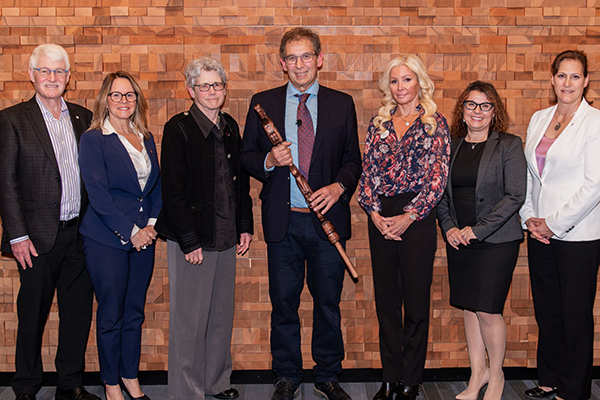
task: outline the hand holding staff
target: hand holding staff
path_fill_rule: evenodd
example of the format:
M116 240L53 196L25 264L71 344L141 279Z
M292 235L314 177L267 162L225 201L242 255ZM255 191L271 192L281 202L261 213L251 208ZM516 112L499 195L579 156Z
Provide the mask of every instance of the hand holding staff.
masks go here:
M314 210L310 200L313 192L305 178L294 164L290 164L289 168L297 183L298 187L306 200L309 207L315 214L321 223L322 228L331 244L335 246L344 261L349 272L354 281L358 282L358 274L351 262L340 242L340 238L332 223L323 216L320 211ZM274 147L283 142L282 136L274 125L272 120L268 118L265 112L258 103L254 108L258 115L265 131Z

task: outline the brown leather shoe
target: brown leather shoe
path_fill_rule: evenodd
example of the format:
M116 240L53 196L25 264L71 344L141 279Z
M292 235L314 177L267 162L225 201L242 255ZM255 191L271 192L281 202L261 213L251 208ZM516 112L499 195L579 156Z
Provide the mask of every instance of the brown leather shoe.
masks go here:
M277 378L273 384L276 388L270 400L292 400L299 395L299 385L295 383L291 380L286 378Z
M315 382L314 387L315 394L320 397L324 398L328 400L351 400L351 398L341 387L338 382L331 381L329 382Z

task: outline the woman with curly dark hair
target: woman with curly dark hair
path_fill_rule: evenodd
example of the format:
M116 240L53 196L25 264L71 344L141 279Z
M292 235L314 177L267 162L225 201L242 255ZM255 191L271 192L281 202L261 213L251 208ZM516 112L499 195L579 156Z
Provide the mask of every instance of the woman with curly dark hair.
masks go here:
M526 186L526 163L520 137L505 133L510 121L502 100L492 84L476 80L464 90L454 108L451 128L452 150L448 183L444 196L438 206L437 214L447 241L447 256L449 275L451 305L464 310L464 323L471 367L471 377L467 388L455 397L460 400L476 400L482 387L489 383L484 400L501 399L504 385L503 364L506 342L506 327L502 314L523 235L517 212L525 200ZM488 354L489 366L485 363Z

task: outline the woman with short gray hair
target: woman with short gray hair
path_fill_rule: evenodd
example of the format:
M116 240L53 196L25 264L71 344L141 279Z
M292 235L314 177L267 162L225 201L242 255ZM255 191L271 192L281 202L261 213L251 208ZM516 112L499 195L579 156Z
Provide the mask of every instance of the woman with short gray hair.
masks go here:
M235 271L236 255L246 253L252 239L253 228L252 203L249 193L249 176L241 170L239 159L241 139L237 122L228 114L220 111L225 99L227 82L225 71L220 62L207 56L189 62L184 72L188 91L194 102L190 109L171 118L165 126L162 144L162 164L164 206L156 225L157 231L167 238L170 292L170 314L168 394L170 400L202 400L207 396L223 399L236 399L240 394L229 385L232 366L230 350L233 320Z

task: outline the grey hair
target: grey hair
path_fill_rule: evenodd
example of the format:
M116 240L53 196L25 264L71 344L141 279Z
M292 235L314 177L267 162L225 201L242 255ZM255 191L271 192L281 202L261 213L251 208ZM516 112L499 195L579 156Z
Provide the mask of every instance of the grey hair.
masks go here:
M57 62L64 61L66 68L66 70L70 71L70 61L68 55L66 51L62 46L54 44L41 44L34 49L30 57L29 62L29 69L38 68L38 61L40 57L45 57L53 62Z
M207 56L192 60L188 63L184 71L187 86L193 88L196 79L200 76L203 71L209 72L210 71L216 71L220 76L222 80L226 85L227 81L227 77L226 72L222 64L217 60L211 57L205 57Z

